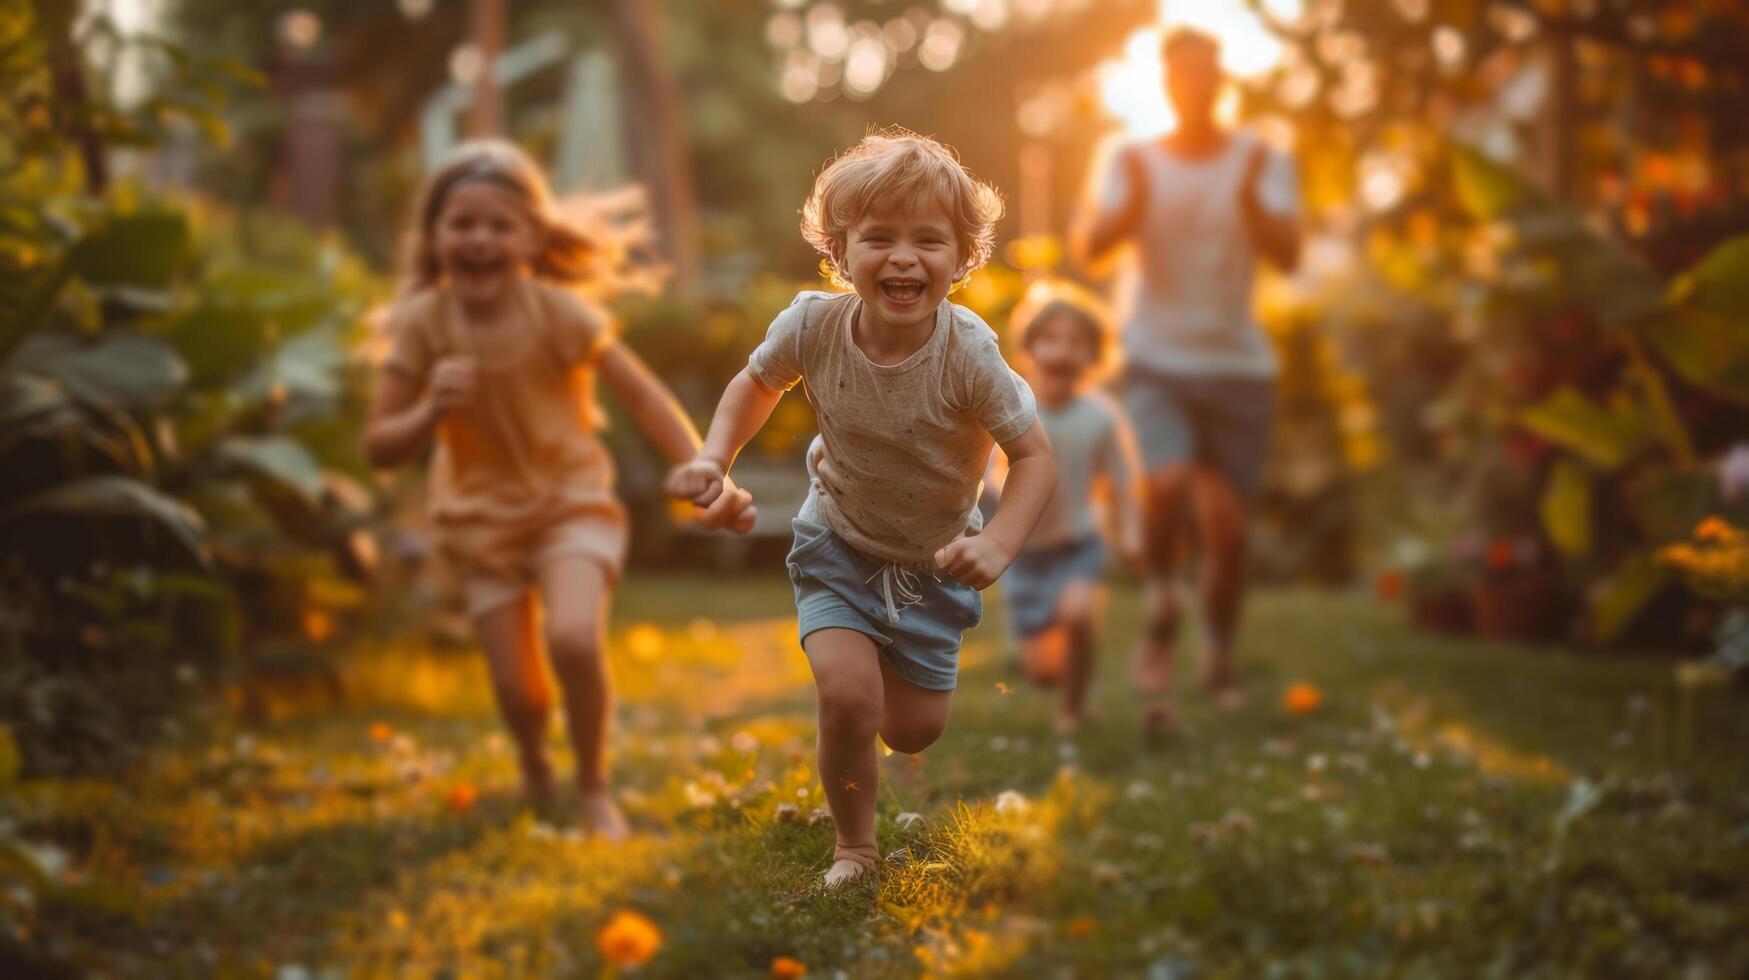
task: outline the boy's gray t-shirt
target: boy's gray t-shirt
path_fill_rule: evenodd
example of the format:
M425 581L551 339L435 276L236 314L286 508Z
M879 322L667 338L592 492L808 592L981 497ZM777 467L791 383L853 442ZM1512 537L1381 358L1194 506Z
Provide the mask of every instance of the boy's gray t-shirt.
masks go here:
M1042 405L1038 408L1040 421L1052 443L1059 483L1023 550L1037 551L1097 537L1098 524L1092 500L1094 479L1103 476L1113 481L1133 479L1132 452L1126 444L1130 437L1120 409L1100 394L1078 394L1056 411Z
M806 291L773 320L766 338L749 357L749 370L760 383L775 391L787 391L800 380L817 417L828 475L817 473L802 513L826 524L854 548L886 561L909 565L931 564L936 551L964 533L982 528L976 504L983 468L993 443L1006 443L1024 434L1037 420L1032 392L1002 358L995 333L971 311L944 301L939 308L934 331L922 347L899 365L874 364L854 343L851 329L862 300L855 294Z

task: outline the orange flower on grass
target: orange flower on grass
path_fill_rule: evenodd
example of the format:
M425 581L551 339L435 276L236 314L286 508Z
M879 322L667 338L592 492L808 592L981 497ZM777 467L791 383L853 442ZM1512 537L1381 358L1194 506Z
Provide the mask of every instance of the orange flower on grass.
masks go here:
M660 949L663 939L661 929L645 915L632 910L621 910L614 913L596 934L596 945L603 958L616 967L641 966L650 960Z
M1283 698L1283 707L1288 713L1299 715L1309 714L1319 709L1322 703L1322 692L1314 685L1301 681L1289 687Z
M1732 526L1721 517L1714 515L1706 518L1699 523L1694 531L1694 537L1699 541L1712 543L1729 541L1733 537L1734 530Z
M1404 588L1404 577L1402 571L1395 569L1391 569L1381 573L1375 580L1375 592L1379 599L1388 602L1394 601L1402 595Z
M386 723L379 721L374 723L369 727L368 734L371 741L378 744L385 743L393 737L393 729Z
M477 791L470 783L460 782L451 787L446 796L446 805L451 812L460 813L465 812L472 808L477 800Z
M770 975L777 980L791 980L804 976L807 972L807 966L799 960L788 956L779 956L771 963Z
M1486 564L1489 569L1495 571L1505 571L1511 569L1517 562L1517 550L1512 541L1504 538L1496 538L1488 544L1486 552Z
M1077 939L1083 939L1092 935L1097 930L1097 922L1092 917L1080 916L1069 921L1067 925L1067 931L1070 936Z

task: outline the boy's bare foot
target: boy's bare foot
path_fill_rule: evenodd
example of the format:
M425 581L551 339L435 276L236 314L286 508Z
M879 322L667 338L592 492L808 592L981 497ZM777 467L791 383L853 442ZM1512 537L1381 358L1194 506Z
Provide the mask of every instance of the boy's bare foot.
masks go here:
M1143 737L1149 739L1157 739L1172 733L1177 729L1177 720L1175 711L1168 702L1161 700L1145 705L1142 713L1141 726Z
M1137 647L1132 657L1131 670L1133 680L1138 689L1145 691L1157 691L1165 689L1170 683L1170 653L1145 643Z
M824 875L822 883L824 888L833 889L862 878L875 870L879 857L878 847L873 843L865 845L836 845L834 855L834 862Z
M1244 706L1245 698L1243 691L1236 682L1229 681L1209 687L1209 695L1219 708L1230 711L1238 710Z
M580 819L585 831L608 841L624 841L629 832L623 815L614 801L610 791L604 789L582 792L579 797Z

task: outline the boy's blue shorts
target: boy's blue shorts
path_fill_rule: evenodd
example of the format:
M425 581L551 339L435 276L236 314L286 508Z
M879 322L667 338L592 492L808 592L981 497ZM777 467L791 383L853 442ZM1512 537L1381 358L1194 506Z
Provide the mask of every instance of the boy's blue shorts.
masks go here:
M1107 551L1099 536L1090 537L1050 547L1020 551L1000 580L1010 622L1015 633L1023 639L1039 633L1052 626L1064 590L1072 581L1103 581L1108 565Z
M795 541L786 561L795 594L800 638L804 641L813 632L828 628L850 629L871 637L899 677L928 690L951 690L956 686L959 654L964 632L981 622L982 595L945 572L908 571L854 549L829 528L802 518L791 520Z

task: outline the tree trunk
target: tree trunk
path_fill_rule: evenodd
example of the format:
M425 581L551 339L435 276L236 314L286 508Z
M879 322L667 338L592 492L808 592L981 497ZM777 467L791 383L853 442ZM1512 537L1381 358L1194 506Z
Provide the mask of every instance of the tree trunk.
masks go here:
M623 123L634 172L647 189L661 243L672 266L674 283L685 292L697 287L699 270L696 202L684 130L679 88L674 76L661 62L664 13L660 0L613 0L624 104Z
M51 111L56 127L79 151L88 191L95 196L103 195L109 183L108 161L102 139L85 120L84 115L91 107L83 57L73 35L79 4L70 3L63 7L38 3L34 11L38 19L37 27L45 36L50 73L52 98Z
M504 128L503 94L495 76L497 62L503 50L506 31L505 0L470 0L470 38L480 54L480 72L473 84L473 94L466 121L466 134L475 139L502 135Z

